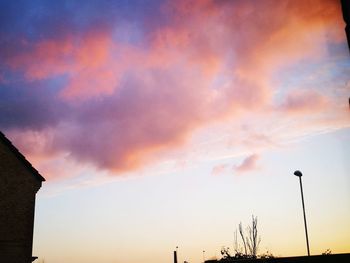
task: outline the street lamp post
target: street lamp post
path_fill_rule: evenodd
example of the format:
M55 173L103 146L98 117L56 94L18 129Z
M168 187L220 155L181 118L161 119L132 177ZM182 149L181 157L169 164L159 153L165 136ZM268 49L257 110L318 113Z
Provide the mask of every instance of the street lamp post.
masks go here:
M205 250L203 250L203 263L205 262Z
M298 170L294 172L295 177L296 176L299 177L299 180L301 192L302 204L304 220L305 232L306 236L307 250L308 256L310 256L309 244L307 228L306 218L305 209L303 193L302 183L301 176L302 178L302 173Z

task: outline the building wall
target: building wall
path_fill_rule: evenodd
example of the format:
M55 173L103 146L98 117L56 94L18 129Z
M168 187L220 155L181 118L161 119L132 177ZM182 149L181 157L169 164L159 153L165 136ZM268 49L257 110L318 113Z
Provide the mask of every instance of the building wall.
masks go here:
M35 200L35 196L42 183L34 177L31 173L17 158L9 148L0 141L0 262L13 263L26 263L31 262L34 218Z

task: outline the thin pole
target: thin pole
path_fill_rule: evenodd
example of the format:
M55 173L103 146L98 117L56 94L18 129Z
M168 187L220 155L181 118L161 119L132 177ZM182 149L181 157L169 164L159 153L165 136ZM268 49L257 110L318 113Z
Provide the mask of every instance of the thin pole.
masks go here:
M306 219L305 209L303 193L302 183L301 176L299 176L300 187L301 191L302 203L303 211L304 221L305 231L306 237L307 249L308 256L310 256L309 245L308 235Z
M177 263L177 251L174 251L174 263Z

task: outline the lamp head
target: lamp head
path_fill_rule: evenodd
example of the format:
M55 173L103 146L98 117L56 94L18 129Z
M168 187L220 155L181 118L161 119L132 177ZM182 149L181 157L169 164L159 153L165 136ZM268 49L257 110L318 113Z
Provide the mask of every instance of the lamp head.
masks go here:
M301 177L302 175L302 173L298 170L297 169L294 173L295 176Z

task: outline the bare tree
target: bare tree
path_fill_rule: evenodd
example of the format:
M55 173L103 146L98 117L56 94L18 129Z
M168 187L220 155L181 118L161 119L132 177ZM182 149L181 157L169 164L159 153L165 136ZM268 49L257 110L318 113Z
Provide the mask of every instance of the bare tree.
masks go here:
M241 222L239 223L238 228L234 232L234 255L229 254L229 247L222 247L221 251L222 259L253 259L257 258L258 249L261 239L258 235L258 231L257 227L258 223L257 216L252 215L252 223L244 230ZM271 258L274 256L268 252L262 255L262 258ZM243 248L238 239L238 231L241 238L243 244ZM244 253L242 252L244 247Z
M223 246L221 250L221 254L223 258L224 259L228 259L233 257L231 256L229 251L229 247L227 247Z
M246 242L244 236L243 227L242 229L242 224L240 221L239 226L239 231L244 245L245 255L247 255L247 249Z
M236 255L239 254L241 254L242 253L241 248L238 243L238 237L237 228L234 232L234 250Z
M261 239L260 235L258 238L257 221L257 217L254 217L254 215L252 215L252 225L247 227L248 233L248 237L246 237L246 241L249 251L250 256L254 258L256 258L259 244L260 244Z
M243 249L241 245L239 244L238 239L238 233L237 228L234 232L234 249L235 253L233 257L236 259L242 259L247 257L242 251Z

